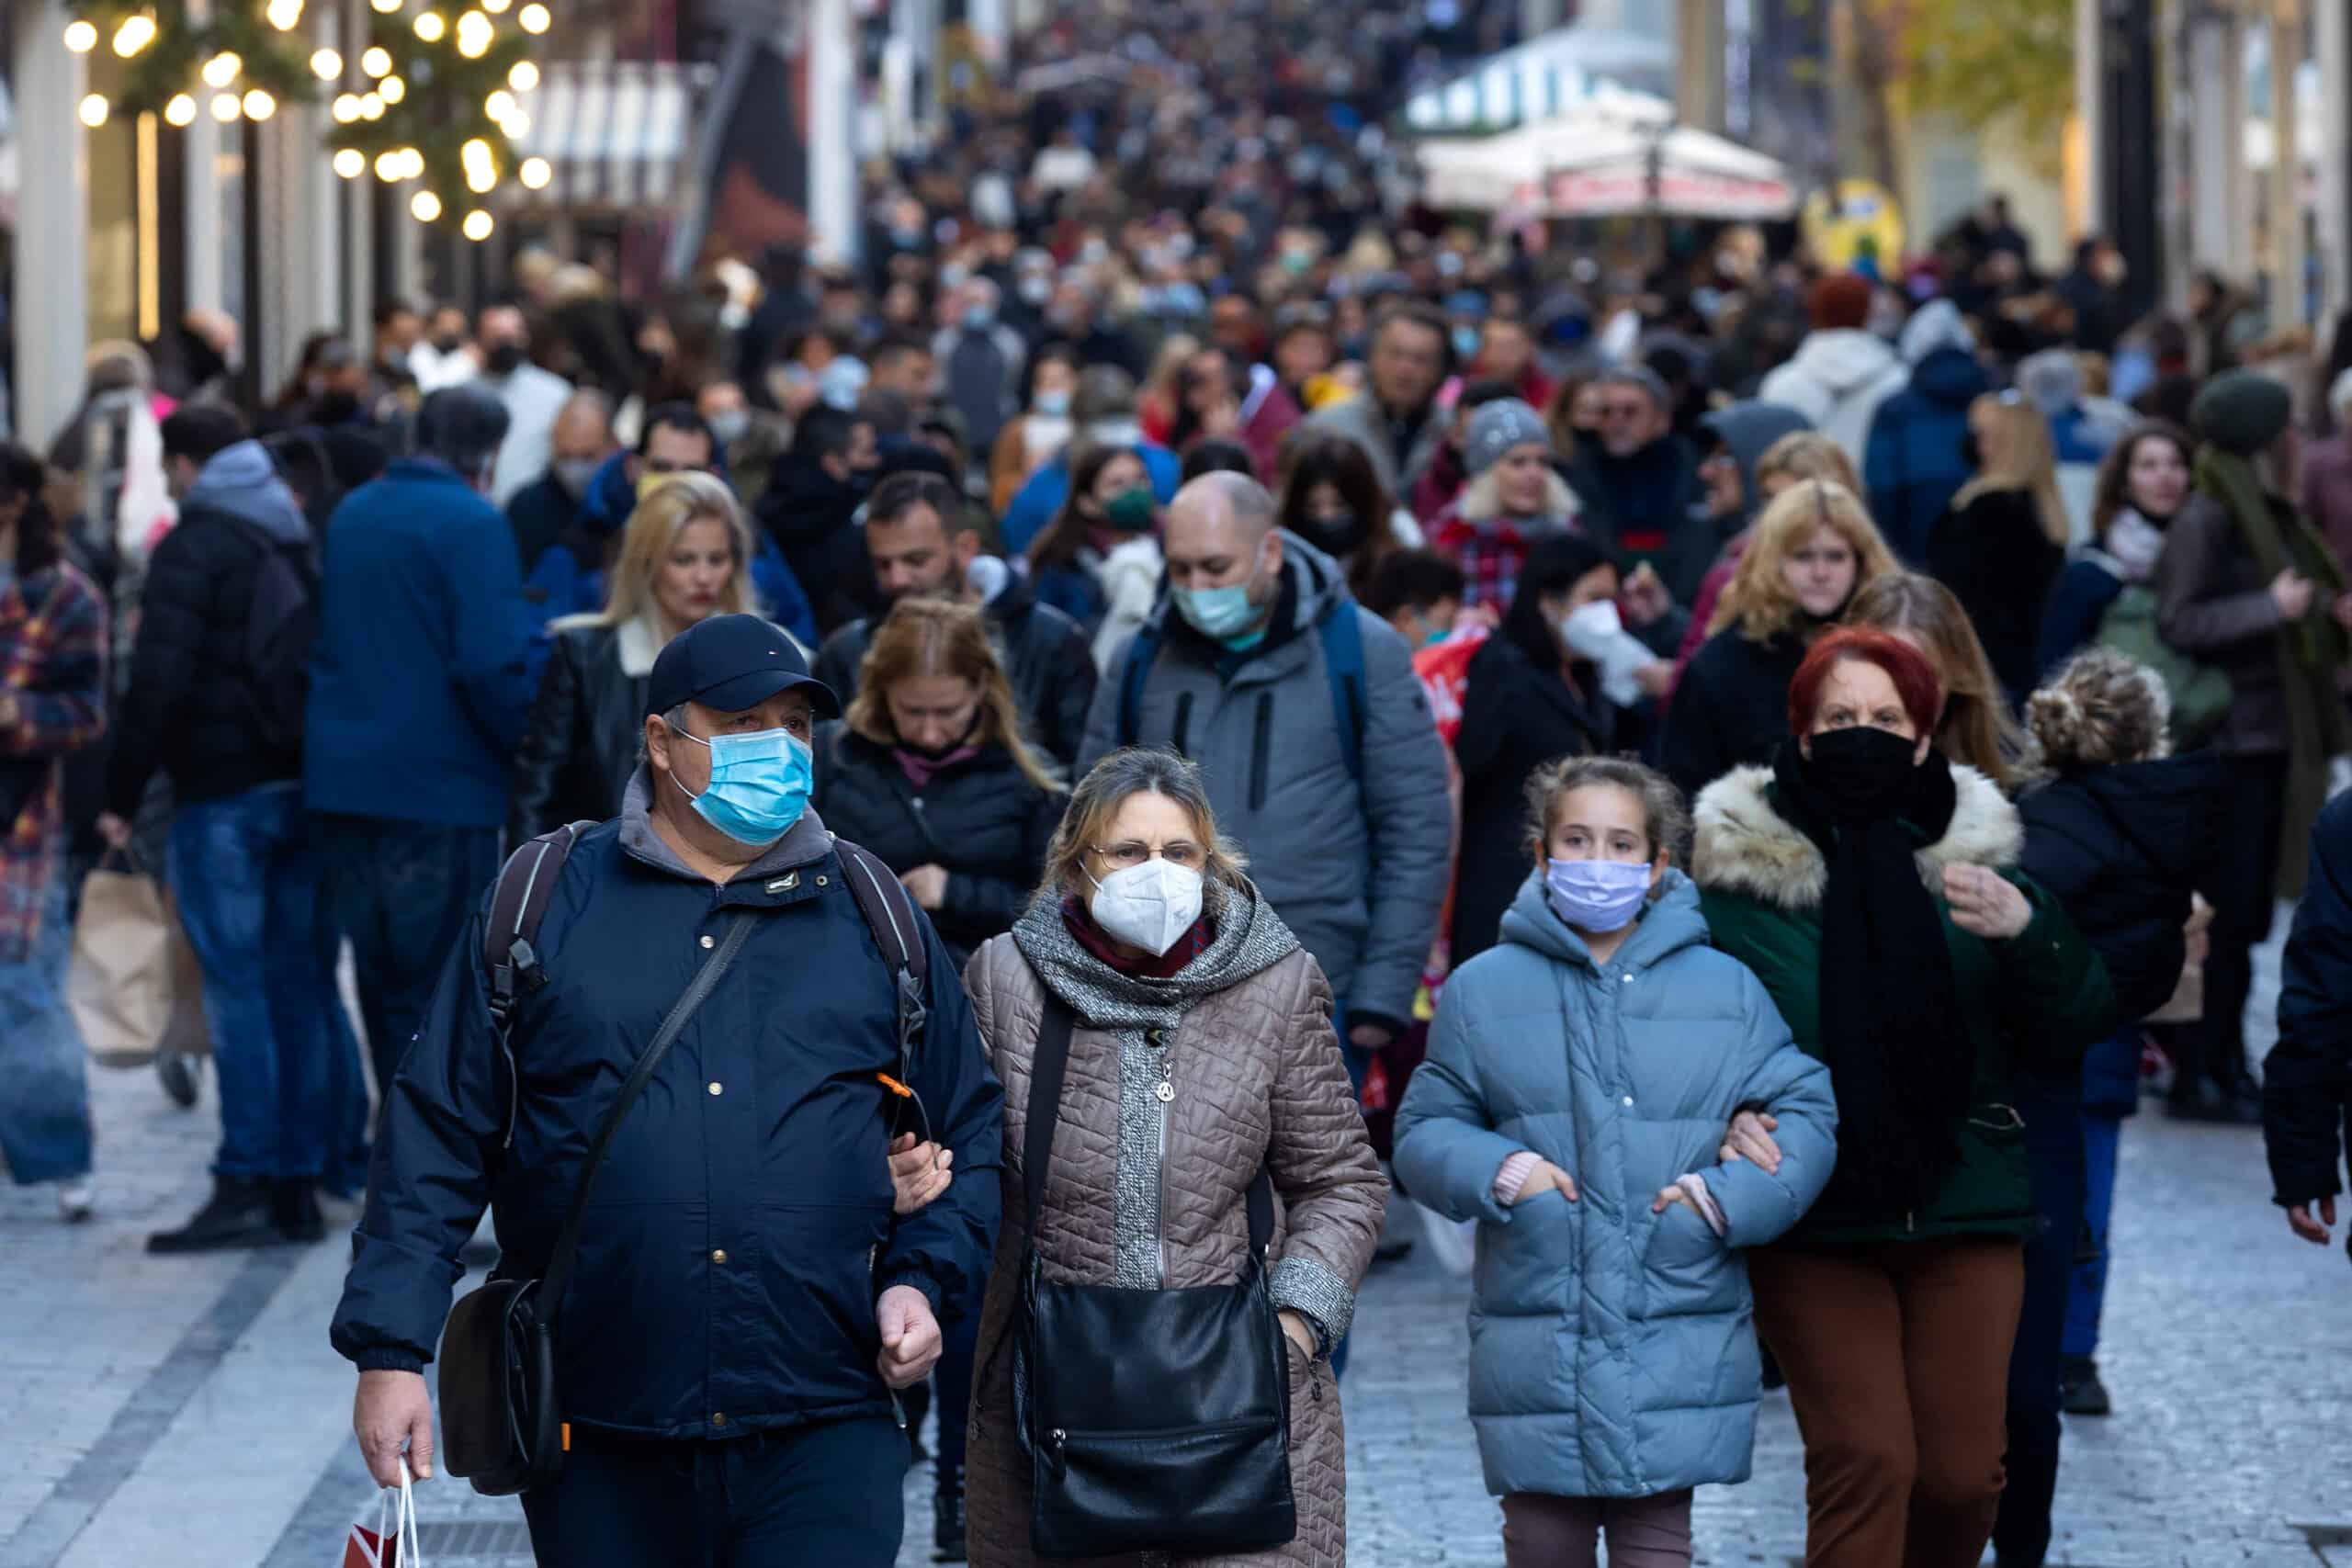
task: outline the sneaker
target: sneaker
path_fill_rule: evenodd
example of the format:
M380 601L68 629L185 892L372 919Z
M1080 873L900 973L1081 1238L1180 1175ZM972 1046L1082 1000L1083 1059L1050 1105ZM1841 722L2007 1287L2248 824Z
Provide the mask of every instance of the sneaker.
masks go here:
M2066 1415L2092 1417L2104 1417L2111 1414L2110 1398L2100 1379L2095 1359L2068 1358L2062 1370L2062 1407Z
M182 1110L191 1109L198 1103L198 1087L196 1058L182 1053L165 1052L157 1056L155 1065L159 1079L170 1100Z
M1452 1277L1464 1278L1472 1272L1476 1259L1476 1221L1454 1223L1430 1208L1415 1202L1423 1235L1442 1268Z
M58 1182L56 1194L61 1221L70 1224L85 1224L91 1218L94 1205L94 1190L91 1179L86 1176Z
M152 1254L185 1254L277 1245L287 1239L277 1221L273 1183L229 1177L216 1177L211 1197L191 1220L178 1230L150 1235L145 1248Z
M274 1218L285 1239L295 1244L311 1244L324 1240L325 1225L316 1181L298 1179L276 1183L272 1194Z

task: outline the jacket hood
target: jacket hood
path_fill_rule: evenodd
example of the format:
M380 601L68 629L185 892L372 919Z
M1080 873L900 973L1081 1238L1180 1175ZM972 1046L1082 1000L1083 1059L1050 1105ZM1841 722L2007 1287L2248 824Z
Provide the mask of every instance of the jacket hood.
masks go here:
M630 453L616 452L597 468L584 490L578 507L577 519L600 532L618 530L636 506L635 488L625 467Z
M1915 363L1910 382L1911 389L1939 404L1961 409L1992 389L1990 377L1970 348L1949 344L1935 348Z
M2110 766L2058 780L2044 787L2046 791L2079 791L2129 838L2134 845L2166 878L2185 884L2204 870L2211 854L2211 815L2222 777L2206 756L2199 754ZM2030 795L2024 810L2038 819Z
M1701 886L1742 894L1787 910L1818 908L1826 885L1826 861L1814 840L1779 813L1770 801L1771 768L1751 765L1737 768L1701 791L1696 806L1692 874ZM1940 897L1942 868L1959 863L2003 870L2018 863L2025 834L2018 809L1985 775L1956 762L1950 767L1957 793L1953 814L1941 839L1917 851L1915 859L1925 885Z
M1637 923L1612 958L1625 968L1648 968L1680 949L1708 945L1710 931L1701 912L1698 889L1688 875L1669 867L1657 884L1657 891L1638 918ZM1549 904L1543 871L1531 870L1501 920L1500 939L1566 964L1594 966L1584 939L1563 921Z
M1270 968L1299 948L1298 940L1246 877L1237 888L1212 881L1204 895L1217 931L1214 942L1174 977L1164 979L1120 974L1080 944L1067 928L1057 897L1035 900L1012 928L1012 940L1045 987L1090 1025L1102 1028L1173 1028L1192 1003L1233 987Z
M223 448L204 465L185 500L187 506L207 508L229 514L259 529L282 546L310 543L310 527L292 494L278 475L274 462L260 441L246 438Z
M1973 355L1974 335L1951 300L1939 298L1922 307L1906 323L1898 341L1903 361L1917 367L1933 352L1954 348Z
M1787 434L1813 429L1812 421L1800 411L1787 405L1749 399L1707 415L1702 422L1702 428L1713 434L1728 449L1740 469L1744 495L1749 499L1749 513L1760 509L1755 472L1758 462L1772 444Z
M1799 373L1827 388L1841 398L1865 387L1898 364L1894 347L1874 333L1860 329L1820 329L1809 333L1790 361Z

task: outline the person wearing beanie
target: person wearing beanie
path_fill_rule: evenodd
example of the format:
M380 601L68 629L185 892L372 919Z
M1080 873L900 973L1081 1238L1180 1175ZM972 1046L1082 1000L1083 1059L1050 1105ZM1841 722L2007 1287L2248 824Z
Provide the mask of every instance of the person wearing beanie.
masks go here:
M1870 280L1849 272L1826 276L1815 285L1806 301L1813 327L1789 361L1764 378L1758 395L1764 400L1795 407L1845 448L1859 468L1864 465L1871 426L1881 404L1907 383L1911 372L1893 344L1866 329L1872 289Z
M2336 374L2326 391L2326 403L2338 434L2304 447L2302 465L2304 510L2313 525L2318 527L2338 561L2352 560L2352 368Z
M1462 460L1469 483L1432 524L1431 545L1461 565L1466 581L1461 607L1465 611L1489 605L1498 615L1511 602L1521 568L1540 538L1578 526L1581 501L1555 468L1555 453L1542 416L1530 405L1513 397L1483 403L1471 413L1462 441Z
M1925 564L1928 538L1939 516L1972 475L1965 451L1970 407L1993 386L1978 357L1973 334L1952 301L1938 299L1920 308L1904 330L1899 346L1909 374L1908 384L1883 400L1872 420L1861 466L1871 515L1888 544L1907 567L1917 569Z
M1711 515L1692 445L1673 432L1674 397L1664 378L1645 367L1609 371L1600 378L1602 421L1598 440L1581 446L1568 481L1592 511L1584 526L1633 573L1645 565L1663 582L1673 605L1689 606L1724 544L1742 526L1740 517ZM1670 655L1687 625L1686 615L1658 616L1637 629L1646 641Z
M2204 1022L2175 1080L2173 1112L2203 1119L2250 1120L2255 1113L2240 1025L2252 978L2250 951L2268 935L2275 897L2301 895L2308 840L2327 790L2329 760L2352 749L2352 733L2339 693L2352 611L2343 570L2313 526L2284 492L2291 397L2284 384L2256 371L2230 371L2210 379L2191 405L2194 491L2171 525L2156 570L2157 629L2167 646L2228 674L2233 696L2211 746L2231 762L2231 782L2219 831L2218 874L2206 892L2215 909L2206 976Z

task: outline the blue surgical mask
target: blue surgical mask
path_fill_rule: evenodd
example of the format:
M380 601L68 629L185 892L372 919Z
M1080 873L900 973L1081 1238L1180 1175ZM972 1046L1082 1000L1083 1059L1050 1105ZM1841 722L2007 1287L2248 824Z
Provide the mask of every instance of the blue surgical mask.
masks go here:
M707 741L672 724L673 733L711 751L711 782L702 794L689 796L698 815L732 840L763 848L782 839L803 817L812 784L812 756L808 745L784 728L744 734L726 734Z
M1452 333L1452 340L1457 356L1465 361L1474 358L1480 347L1481 334L1476 327L1456 327Z
M994 326L996 314L992 307L978 305L965 307L961 315L962 323L967 330L977 333L985 333Z
M1249 631L1261 611L1250 602L1249 582L1223 587L1199 590L1171 589L1175 604L1182 617L1201 634L1238 652L1262 639L1263 631Z
M1650 890L1652 867L1646 863L1553 859L1546 862L1545 886L1552 908L1564 922L1577 930L1598 933L1614 932L1636 918Z
M1062 418L1069 414L1072 396L1068 390L1054 389L1036 392L1033 400L1033 412L1049 418Z

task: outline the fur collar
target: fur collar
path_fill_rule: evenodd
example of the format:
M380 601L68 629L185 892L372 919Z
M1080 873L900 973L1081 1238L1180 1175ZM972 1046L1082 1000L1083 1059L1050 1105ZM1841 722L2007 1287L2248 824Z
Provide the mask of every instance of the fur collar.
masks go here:
M1498 479L1491 470L1472 480L1462 491L1455 507L1457 514L1466 522L1484 523L1495 520L1500 513ZM1520 519L1522 528L1563 525L1577 517L1580 510L1578 499L1556 471L1547 474L1544 515L1542 519Z
M1738 767L1702 790L1696 802L1692 874L1702 887L1740 893L1793 912L1818 909L1826 886L1827 863L1815 841L1774 809L1767 795L1773 776L1770 767ZM2017 864L2025 837L2018 809L1984 773L1956 762L1951 767L1958 799L1944 838L1917 852L1918 869L1930 892L1940 897L1942 868L1954 863L2001 869Z

